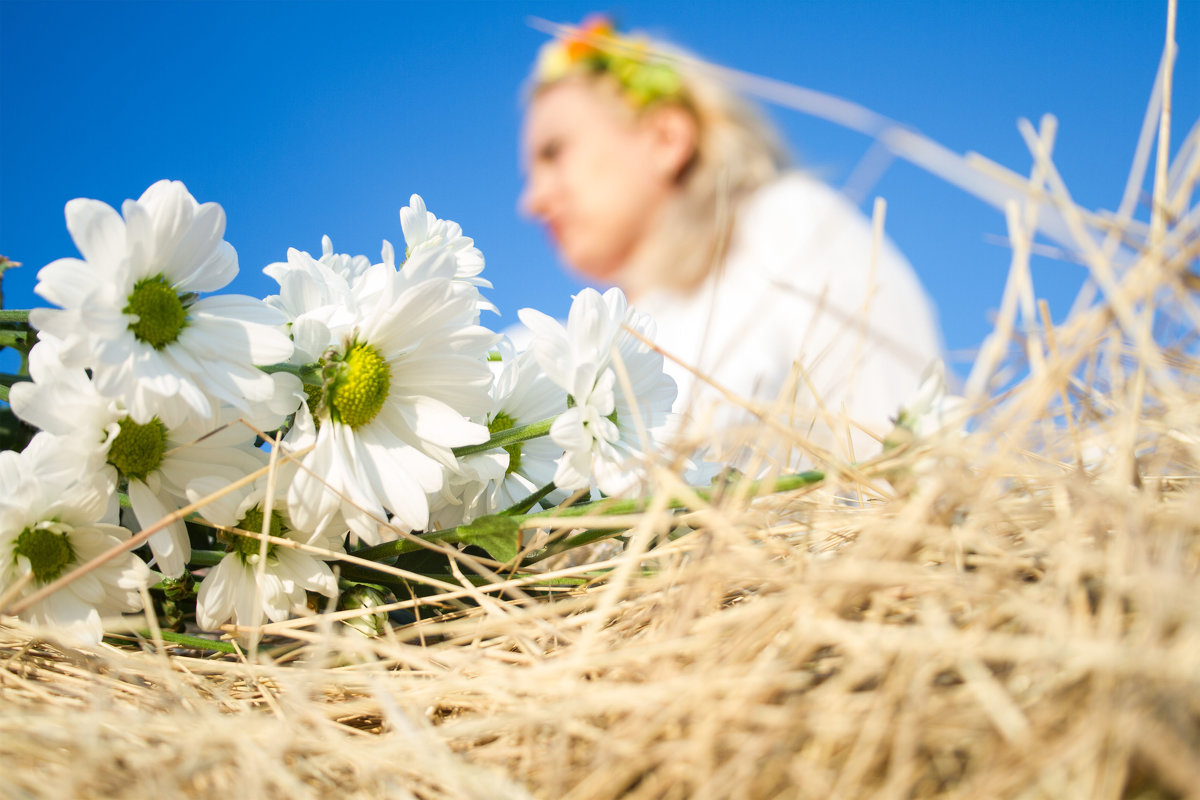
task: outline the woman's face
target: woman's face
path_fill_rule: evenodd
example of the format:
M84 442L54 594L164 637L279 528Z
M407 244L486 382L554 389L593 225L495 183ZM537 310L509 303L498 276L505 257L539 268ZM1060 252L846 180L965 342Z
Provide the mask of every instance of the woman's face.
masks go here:
M543 223L567 263L585 276L610 283L619 281L617 274L654 226L657 213L674 190L675 167L666 163L660 138L646 118L635 115L618 96L583 82L564 81L541 92L533 101L526 118L523 148L526 184L522 199L523 210Z

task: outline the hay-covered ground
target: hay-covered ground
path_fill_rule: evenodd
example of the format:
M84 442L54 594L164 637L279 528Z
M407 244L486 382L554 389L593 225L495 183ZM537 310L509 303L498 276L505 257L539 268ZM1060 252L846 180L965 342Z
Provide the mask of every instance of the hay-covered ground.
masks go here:
M1176 148L1145 136L1147 182L1136 164L1130 185L1153 184L1152 210L1138 217L1134 202L1108 215L1075 208L1052 170L1049 125L1029 133L1035 165L1024 204L1008 209L1014 262L993 339L984 344L967 388L973 420L968 435L945 434L855 467L830 459L820 485L762 497L732 490L708 502L689 492L665 469L651 509L624 520L623 546L594 552L594 563L554 565L550 575L596 577L590 584L547 600L510 583L424 598L420 620L369 640L327 615L268 626L257 648L233 655L209 654L154 640L82 653L6 617L0 621L0 794L6 797L571 798L1180 798L1200 796L1200 372L1197 355L1200 214L1191 197L1200 172L1200 127ZM1033 214L1052 212L1077 239L1073 256L1089 268L1098 296L1056 328L1039 309L1027 266ZM745 441L805 445L767 410ZM668 499L684 501L683 515L666 510Z

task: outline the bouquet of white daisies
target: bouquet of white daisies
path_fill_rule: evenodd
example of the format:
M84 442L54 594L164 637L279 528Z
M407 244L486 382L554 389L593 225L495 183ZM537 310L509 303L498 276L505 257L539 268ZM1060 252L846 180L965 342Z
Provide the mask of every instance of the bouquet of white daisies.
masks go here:
M263 271L279 284L279 293L262 299L221 292L239 272L237 253L224 239L225 215L218 203L198 203L181 182L163 180L117 210L94 199L68 202L65 219L81 257L58 259L38 272L37 294L55 307L28 311L27 376L12 376L2 388L14 414L39 431L22 451L0 450L0 611L50 625L75 642L99 642L108 620L151 603L175 627L238 633L296 614L364 604L362 589L386 591L387 581L361 565L421 549L425 541L480 546L493 560L518 562L518 521L548 506L585 498L593 487L608 496L642 493L677 391L651 341L654 323L628 305L620 290L578 293L565 324L529 308L519 312L533 339L523 352L481 323L481 313L494 308L484 296L483 256L456 223L435 217L416 194L400 213L405 245L400 253L385 240L379 261L335 252L327 236L319 256L295 249ZM10 332L25 320L7 311L3 323ZM338 563L349 550L357 567Z

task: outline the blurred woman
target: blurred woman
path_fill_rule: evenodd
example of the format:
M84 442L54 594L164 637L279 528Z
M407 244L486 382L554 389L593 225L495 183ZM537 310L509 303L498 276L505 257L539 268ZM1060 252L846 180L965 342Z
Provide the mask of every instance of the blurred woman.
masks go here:
M930 304L908 262L847 199L810 176L788 169L780 140L754 108L723 86L700 63L665 44L616 36L608 22L593 19L570 39L551 41L541 50L533 77L523 137L523 161L528 179L521 202L525 212L542 222L566 263L591 281L620 286L636 306L657 319L657 338L680 389L675 409L685 421L681 436L716 430L729 432L766 417L779 420L800 434L809 453L856 461L873 454L901 403L916 390L923 369L940 355L940 339Z

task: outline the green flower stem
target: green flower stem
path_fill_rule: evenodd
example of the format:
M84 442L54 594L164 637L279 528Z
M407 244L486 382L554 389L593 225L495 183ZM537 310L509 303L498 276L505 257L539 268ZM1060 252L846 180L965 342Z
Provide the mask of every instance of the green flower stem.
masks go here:
M501 516L513 516L523 514L555 490L555 483L551 482L540 488L526 498L514 504L510 507L500 512Z
M230 654L237 652L233 644L229 642L209 639L170 631L162 630L160 636L163 641L195 649L210 650ZM139 630L138 634L147 639L154 639L153 634L148 630Z
M550 557L569 550L609 538L615 537L628 532L628 528L617 528L615 529L590 529L571 537L551 542L544 547L530 553L521 562L521 567L526 567Z
M28 359L29 353L37 341L37 335L28 323L28 310L6 310L0 309L0 348L10 347L16 350L20 355L20 361L19 370L21 374L17 379L29 380L25 375L28 371ZM15 381L9 380L5 385L10 385ZM3 399L7 402L7 393ZM0 274L4 269L0 268Z
M567 509L546 509L518 517L522 522L540 517L584 517L592 515L602 515L619 516L646 510L650 500L643 498L634 498L627 500L616 500L606 498L572 506ZM748 494L774 494L813 485L824 480L824 474L814 470L794 475L785 475L768 482L751 481ZM737 487L737 482L731 482L717 492L710 488L691 487L702 500L712 500L714 494L727 494ZM666 509L682 509L684 505L681 500L672 499Z
M189 560L189 564L194 567L216 566L228 553L222 551L198 550L193 549Z
M519 524L530 519L551 517L556 518L599 514L608 515L622 515L643 511L650 503L645 497L625 500L604 499L565 508L556 508L529 514L514 514L510 517ZM752 481L749 485L749 495L785 492L819 483L824 479L824 474L816 470L783 476L769 482ZM401 539L357 550L352 553L356 557L373 561L380 561L424 549L420 541ZM426 542L456 543L462 541L463 536L457 527L418 535L416 539ZM600 531L580 534L567 541L576 541L571 546L576 546L623 532L621 530L604 529ZM696 494L706 501L712 500L714 490L710 488L695 488ZM526 563L531 563L550 554L539 551L527 557ZM683 508L684 504L676 499L667 504L669 509ZM737 483L729 483L719 491L726 494L736 488ZM598 533L593 538L586 538L592 533ZM557 544L562 550L563 541Z
M354 581L383 587L393 591L399 600L408 598L413 583L394 575L382 576L373 570L356 565L341 564L338 568L340 575ZM583 585L596 576L571 576L552 578L534 583L523 583L520 588L525 591L555 587L571 587ZM432 581L455 584L465 580L475 586L486 587L493 582L488 577L467 573L454 574L453 573L420 573ZM363 616L378 612L363 608ZM350 577L355 574L363 576L359 578Z
M541 421L497 432L487 441L481 444L458 447L453 449L454 455L458 458L516 444L536 438L548 435L555 418L550 418Z
M0 373L0 401L8 402L9 388L17 383L30 381L31 379L28 375L22 374ZM23 362L22 366L24 366L24 358L25 354L22 350Z
M321 386L323 382L321 372L321 365L315 362L302 365L296 365L284 363L257 367L263 372L269 374L281 372L285 372L298 376L305 385Z
M396 575L385 575L362 565L341 563L336 565L339 576L352 581L368 583L383 586L390 589L404 589L412 583ZM419 573L424 577L449 583L458 583L458 577L448 573L434 574ZM464 573L463 578L477 586L486 586L490 581L487 577ZM364 610L364 615L371 612Z
M403 554L428 549L418 542L407 539L400 539L395 541L387 542L353 551L351 554L358 558L374 561L382 561ZM430 532L418 535L415 538L428 543L439 542L455 543L459 541L458 527L443 530Z
M608 515L621 515L635 513L644 509L648 503L646 499L638 498L630 500L618 500L604 499L561 509L553 509L526 515L521 519L532 519L540 517L569 517L595 514ZM613 529L591 529L548 545L527 555L521 566L527 566L559 553L624 533L626 528ZM768 483L753 480L749 484L749 495L771 494L789 491L818 483L824 479L824 473L817 471L782 476ZM697 495L709 502L717 491L709 488L693 488ZM673 498L666 507L671 510L683 508L684 504ZM726 494L737 487L737 482L731 482L719 491Z
M621 515L636 513L645 509L650 502L644 498L637 498L622 500L604 499L576 505L562 509L556 508L523 515L521 520L543 517L560 517L583 516L596 514ZM782 476L770 482L750 481L748 495L782 493L817 483L824 479L824 473L817 471L809 471L802 473ZM711 501L715 491L710 488L692 487L696 494L706 501ZM737 482L731 482L715 493L727 494L737 486ZM683 502L674 499L668 504L667 509L683 508Z
M21 329L10 329L0 328L0 347L10 347L27 352L32 346L35 341L35 337L30 331Z

